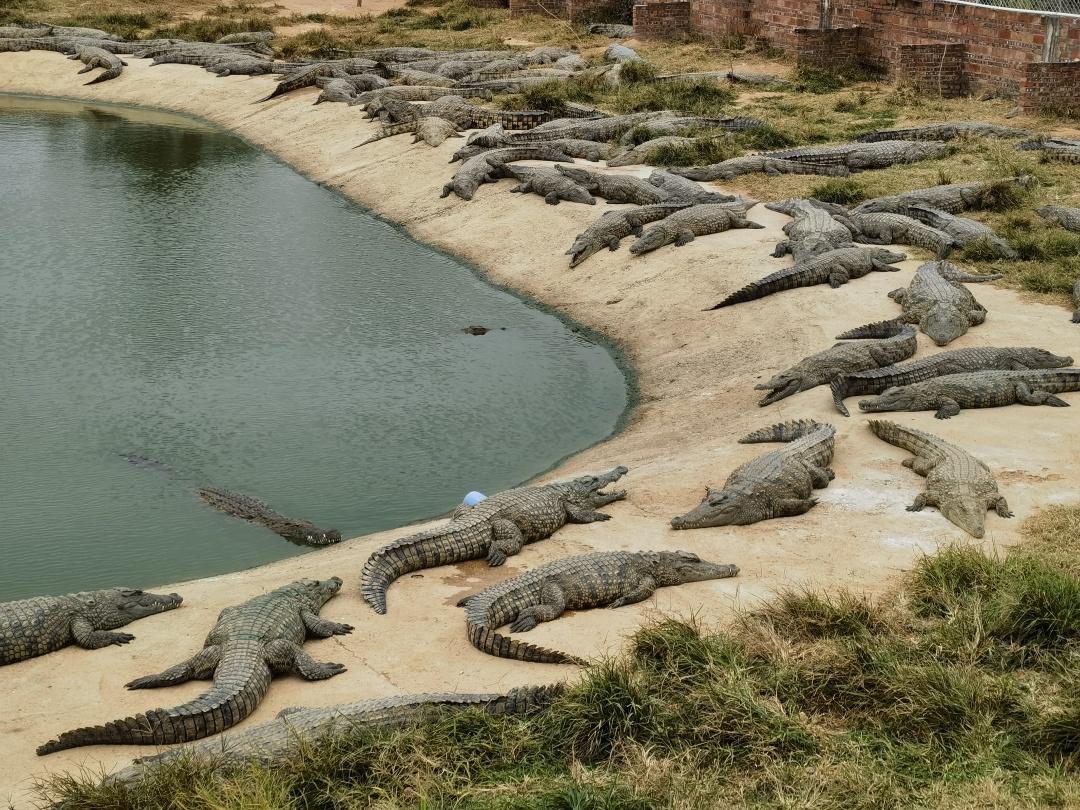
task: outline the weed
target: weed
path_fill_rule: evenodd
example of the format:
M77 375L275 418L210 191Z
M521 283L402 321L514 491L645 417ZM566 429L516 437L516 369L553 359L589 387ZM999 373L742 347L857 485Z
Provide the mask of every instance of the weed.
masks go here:
M830 202L845 205L849 205L867 199L868 195L865 188L860 181L850 178L830 178L830 179L813 187L808 195L825 202Z

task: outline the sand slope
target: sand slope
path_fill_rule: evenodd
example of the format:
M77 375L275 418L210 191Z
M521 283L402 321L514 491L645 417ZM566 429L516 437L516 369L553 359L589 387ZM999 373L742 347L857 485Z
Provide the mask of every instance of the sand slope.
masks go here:
M401 136L352 150L373 128L356 109L337 104L312 105L314 89L258 105L274 83L264 77L217 78L197 68L134 61L118 80L85 88L72 63L55 53L0 54L0 90L156 106L202 116L265 148L313 179L337 188L413 233L478 265L496 281L526 292L603 332L621 345L639 371L642 401L630 426L621 435L570 460L557 475L627 464L630 499L609 508L614 521L565 528L551 540L529 547L499 572L477 563L422 572L391 587L388 616L377 617L358 598L358 575L368 552L406 530L362 538L258 569L167 587L185 595L185 607L131 626L138 639L127 647L91 652L73 649L0 669L1 797L23 802L31 776L75 766L114 768L147 749L97 746L36 758L33 747L64 730L182 701L204 689L203 683L154 692L125 692L121 685L134 676L159 671L197 650L220 609L300 576L342 576L346 586L323 615L357 625L351 636L307 644L314 657L346 663L350 671L322 684L282 677L248 723L265 721L284 706L326 704L409 691L490 690L574 676L574 668L520 664L487 657L468 646L455 600L471 589L560 556L595 549L684 548L743 568L739 578L660 591L655 600L621 610L584 612L535 629L528 640L588 656L617 650L621 639L649 613L698 611L712 621L794 582L877 591L919 554L944 542L969 540L932 509L915 515L904 511L923 481L899 465L904 453L873 438L859 413L847 420L835 412L823 387L759 410L753 384L832 343L834 335L857 325L895 316L898 309L884 293L907 282L918 260L905 261L903 274L874 274L834 291L822 285L715 312L700 311L732 290L787 263L768 257L787 218L759 207L749 215L767 229L733 231L636 258L625 249L597 255L570 272L563 251L607 206L547 205L537 196L508 195L509 182L481 187L472 203L437 195L454 170L446 162L461 140L432 149ZM932 431L975 452L994 470L1017 519L988 516L986 546L1014 541L1020 521L1042 504L1075 499L1080 479L1080 405L1077 395L1066 395L1078 407L973 411L940 423L928 413L895 415L898 421ZM719 486L734 466L770 447L736 445L737 437L771 422L800 416L831 420L839 427L833 485L817 493L822 503L805 516L744 527L673 533L666 520L696 505L707 482ZM1005 289L974 287L991 317L951 346L1035 344L1080 358L1080 330L1061 307L1032 303ZM936 350L920 335L920 355Z

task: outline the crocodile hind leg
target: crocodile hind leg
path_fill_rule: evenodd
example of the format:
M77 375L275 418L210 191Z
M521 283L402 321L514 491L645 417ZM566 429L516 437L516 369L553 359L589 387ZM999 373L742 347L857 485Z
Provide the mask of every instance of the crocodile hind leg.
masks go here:
M99 649L111 645L121 645L129 642L136 637L127 633L102 630L96 630L85 618L79 617L72 621L71 626L72 637L79 646L85 649Z
M925 492L918 495L910 506L906 507L906 511L917 512L921 511L927 506L938 507L938 502L937 497L929 493Z
M524 632L533 629L538 623L552 621L557 618L566 610L567 602L565 593L557 583L547 580L542 586L540 596L541 604L524 608L520 611L510 626L511 632Z
M630 592L612 601L607 607L612 609L640 602L652 596L655 592L657 585L654 579L648 576L644 576Z
M204 648L193 657L158 674L141 677L126 684L126 688L131 689L154 688L177 685L192 680L205 680L211 678L220 660L221 652L219 647L213 645Z
M335 662L321 662L314 659L298 645L284 639L277 639L264 647L265 661L275 673L294 672L307 680L324 680L346 671L346 666Z
M841 268L835 268L829 273L828 282L832 288L836 289L850 281L850 276L848 272Z
M776 247L771 255L777 259L786 255L790 252L790 242L785 240L777 244Z
M494 537L490 545L487 557L487 561L490 566L499 566L505 563L507 558L519 553L525 543L524 537L518 526L511 521L499 518L492 523Z
M813 488L818 489L827 488L829 484L835 477L834 471L828 467L822 467L810 466L808 470L811 478Z
M350 625L342 623L333 622L322 618L312 611L305 610L300 613L303 622L309 634L314 637L323 638L351 633L354 628Z
M1018 383L1016 386L1016 397L1018 402L1027 405L1046 405L1054 407L1069 407L1069 403L1061 399L1047 391L1029 388L1025 383Z
M935 468L936 464L923 457L916 456L902 461L902 466L911 469L919 475L925 477Z

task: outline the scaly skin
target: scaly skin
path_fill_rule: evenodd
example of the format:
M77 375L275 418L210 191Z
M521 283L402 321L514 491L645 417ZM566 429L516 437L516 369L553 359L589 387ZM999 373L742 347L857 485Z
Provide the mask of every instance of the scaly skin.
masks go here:
M764 155L747 155L704 166L672 169L674 173L696 180L703 181L729 180L741 175L751 173L763 173L770 176L777 176L781 174L810 174L832 176L848 176L850 172L846 165L821 165L771 157Z
M250 44L260 42L265 44L270 42L274 37L274 31L257 31L239 32L222 36L215 41L216 44Z
M43 26L32 28L25 28L18 26L0 26L0 39L18 39L27 38L42 39L53 35L53 28L50 26Z
M873 271L895 272L900 269L891 263L903 260L905 255L878 248L856 247L848 247L827 251L787 269L769 275L736 291L709 309L713 310L739 303L756 300L781 291L827 283L836 289L852 279L859 278Z
M1030 182L1027 178L1011 177L1000 181L986 182L977 181L965 183L940 185L899 194L865 201L852 210L856 213L867 213L886 212L903 213L912 206L918 206L937 209L954 214L967 210L983 207L986 193L993 188L996 182L1003 182L1020 187L1026 187Z
M679 247L689 243L699 236L718 233L731 229L759 229L765 227L746 219L743 212L723 203L717 204L697 204L676 212L661 220L646 231L628 248L632 254L643 254L669 244Z
M996 235L992 229L980 222L966 218L959 217L944 211L917 205L909 207L907 213L926 225L946 233L960 246L966 246L977 241L983 242L993 250L998 258L1015 259L1019 256L1005 240ZM863 215L864 216L885 216L885 214Z
M33 50L46 50L68 54L73 54L78 46L74 44L64 43L50 39L41 39L25 37L9 37L0 39L0 52L27 52Z
M82 74L101 67L103 72L85 84L93 84L118 77L127 63L123 62L119 57L110 52L100 48L88 46L81 46L69 58L81 61L86 65L77 73Z
M358 91L353 84L343 79L321 77L316 80L316 84L320 89L320 93L315 102L316 105L327 102L338 103L349 103L355 99Z
M451 121L437 116L424 116L414 120L392 124L385 126L362 142L353 148L358 148L376 141L402 134L414 133L414 143L422 140L430 146L437 146L450 137L460 137L458 125Z
M439 197L444 198L453 193L465 200L471 200L480 185L493 182L503 175L504 164L519 160L541 160L572 163L574 159L550 148L546 143L532 146L511 147L487 151L466 161L449 182L445 184Z
M582 660L561 651L546 649L501 635L496 630L509 623L511 632L526 632L542 622L553 621L566 611L603 607L615 608L643 601L653 595L657 588L687 583L736 576L738 567L707 562L688 552L631 552L616 551L577 555L557 560L503 581L459 602L466 609L466 626L470 641L478 649L490 655L529 662L583 664Z
M683 135L688 132L709 129L719 129L740 132L764 126L765 122L759 119L744 117L728 118L676 115L661 112L658 117L650 120L646 127L653 136L662 136ZM632 145L634 135L628 130L619 141L625 146Z
M808 420L781 423L755 432L741 439L739 443L785 442L786 446L758 457L741 465L732 472L720 492L707 487L706 496L697 507L687 514L671 519L673 529L692 529L731 525L746 525L769 519L804 514L818 502L810 496L814 488L826 488L835 475L829 467L833 455L835 427Z
M508 164L507 171L519 181L518 185L511 189L511 193L533 193L543 197L546 203L557 206L562 200L584 204L595 205L596 201L584 188L567 177L552 169L533 167L515 167Z
M86 649L96 649L115 644L125 644L134 639L133 635L110 631L142 618L179 607L183 599L177 594L162 595L130 589L116 588L59 596L37 597L0 604L0 665L10 664L58 650L72 643Z
M518 144L557 140L566 138L599 141L609 141L631 128L654 117L656 113L635 113L631 114L598 119L553 120L525 131L508 134L508 142Z
M413 571L482 558L493 566L502 565L508 557L518 553L525 544L548 538L568 522L587 523L611 519L608 515L598 512L597 508L625 498L625 491L603 493L603 487L618 480L628 471L621 466L603 474L538 486L517 488L498 493L471 507L459 507L448 524L394 542L371 554L363 569L361 590L365 600L379 614L386 613L386 590L394 580Z
M765 208L793 217L804 209L807 204L820 209L833 216L845 216L849 213L847 208L838 204L826 202L813 198L788 198L783 200L764 203Z
M271 93L259 101L266 101L295 90L314 85L318 77L325 77L344 78L350 75L356 75L370 72L376 66L373 61L364 59L342 59L313 63L287 75L285 79L279 83ZM373 92L385 92L389 87L382 90ZM443 92L445 88L437 88Z
M735 195L705 189L697 182L680 176L661 169L654 169L647 179L650 184L672 195L668 199L683 199L699 203L722 203L727 204L733 209L737 209L744 213L757 204L757 201Z
M1061 368L1069 366L1074 362L1072 356L1057 356L1046 350L1032 347L975 347L942 352L908 363L843 375L831 384L834 402L838 410L845 416L851 415L842 401L845 397L882 393L890 388L908 385L947 375L983 370L1011 370Z
M937 261L924 264L918 268L908 287L894 290L887 294L904 309L899 319L916 325L939 346L947 345L967 332L969 327L982 324L988 312L960 282L982 282L999 279L1001 275L975 276L967 274L947 261Z
M1048 205L1036 209L1036 213L1045 220L1058 225L1070 231L1080 233L1080 208L1055 205Z
M403 67L392 67L388 66L387 71L391 77L400 85L438 86L449 88L455 83L453 80L439 74Z
M1005 138L1016 138L1029 137L1031 133L1025 130L980 122L949 121L909 128L876 131L859 136L854 139L859 142L867 143L891 140L929 140L948 141L963 136L971 136Z
M949 375L914 384L890 388L875 398L860 401L859 408L865 412L936 410L935 418L947 419L958 414L964 408L979 408L998 407L1016 404L1068 407L1069 403L1059 398L1055 394L1080 390L1080 369L1068 368L1052 370L1000 371L981 371Z
M914 142L898 140L863 144L857 143L834 146L807 147L769 152L764 156L797 162L825 165L842 165L853 171L883 168L898 164L904 164L943 157L951 151L951 147L944 143L933 141Z
M860 214L853 213L837 218L851 233L855 242L880 245L903 244L922 248L931 252L940 258L946 257L958 243L950 234L922 222L917 219L900 214L883 212L882 213Z
M852 233L841 219L833 217L825 210L808 200L790 200L785 205L784 212L793 217L792 221L785 224L782 229L788 238L777 245L772 255L777 258L790 254L797 263L805 261L823 253L843 247L853 246Z
M402 726L447 713L475 708L493 715L525 716L543 710L560 696L565 687L561 683L548 686L525 686L503 693L476 694L434 693L392 696L323 707L285 709L269 722L212 740L206 740L170 749L158 754L136 759L133 764L108 778L107 783L131 782L147 776L157 766L179 760L193 760L206 765L253 763L269 766L284 764L307 746L324 746L364 728L382 728Z
M976 538L984 537L985 511L992 509L1000 516L1007 518L1012 516L1005 498L999 494L993 474L985 464L962 449L928 433L883 420L869 420L868 425L873 433L884 441L913 453L913 458L904 460L903 465L926 478L926 491L918 495L907 511L920 511L926 506L934 506L951 522Z
M644 206L662 202L673 195L669 192L651 184L647 180L629 175L604 173L574 166L557 166L558 171L583 187L594 196L601 197L612 203L631 203Z
M606 213L575 238L574 245L565 253L571 257L569 266L573 268L604 248L614 251L618 248L620 241L628 236L641 234L643 225L660 220L667 216L692 204L688 201L675 201L640 207L632 210L614 211Z
M894 320L867 325L837 336L837 340L854 342L840 342L828 349L805 358L792 367L776 375L766 382L755 386L755 390L770 391L758 404L763 407L800 392L832 382L846 374L889 366L913 356L917 349L916 331L912 328Z
M194 679L214 679L214 686L202 695L176 708L155 710L94 727L86 727L67 732L36 749L39 755L84 745L113 744L162 745L188 742L219 733L238 723L254 711L269 688L272 675L293 672L308 680L323 680L346 671L341 664L316 662L301 647L308 635L323 638L350 632L353 627L319 618L320 608L341 589L341 580L335 577L325 581L301 580L222 611L202 650L190 659L159 674L139 678L126 685L131 689L172 686Z
M203 487L198 492L201 499L209 505L227 514L264 526L285 539L302 544L318 546L330 545L340 542L341 534L337 529L324 530L307 521L295 520L276 512L265 502L257 498L226 490Z
M629 38L634 36L634 29L632 25L593 23L587 26L587 33L597 35L605 36L611 38Z

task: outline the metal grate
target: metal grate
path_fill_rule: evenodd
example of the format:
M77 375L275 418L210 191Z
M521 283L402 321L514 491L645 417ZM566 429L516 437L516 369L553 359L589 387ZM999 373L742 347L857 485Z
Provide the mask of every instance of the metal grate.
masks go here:
M965 5L974 5L995 7L1004 9L1037 13L1049 13L1080 17L1080 0L943 0L947 2L960 2Z

